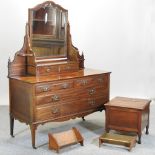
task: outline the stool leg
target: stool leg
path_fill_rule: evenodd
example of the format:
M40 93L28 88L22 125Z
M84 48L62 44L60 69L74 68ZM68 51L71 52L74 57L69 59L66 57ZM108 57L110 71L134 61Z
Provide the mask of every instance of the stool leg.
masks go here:
M82 117L82 120L85 121L85 119L86 118Z
M101 139L99 139L99 147L100 147L102 143Z
M138 134L138 144L141 144L141 134Z

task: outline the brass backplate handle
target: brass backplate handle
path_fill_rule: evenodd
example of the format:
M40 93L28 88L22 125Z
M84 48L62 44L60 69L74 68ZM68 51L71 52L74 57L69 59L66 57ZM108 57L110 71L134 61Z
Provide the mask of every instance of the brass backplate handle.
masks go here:
M53 95L52 98L53 101L59 101L60 99L61 98L57 95Z
M47 86L43 87L42 86L42 91L45 92L49 91L49 87Z
M93 88L89 90L87 91L89 91L89 95L93 95L95 93L95 89Z
M58 108L54 108L50 111L54 114L56 114L60 111L59 110Z

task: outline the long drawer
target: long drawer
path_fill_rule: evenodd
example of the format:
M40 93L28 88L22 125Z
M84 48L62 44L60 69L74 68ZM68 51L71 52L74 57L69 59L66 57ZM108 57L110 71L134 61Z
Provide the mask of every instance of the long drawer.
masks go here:
M81 112L81 113L86 111L93 110L98 110L99 108L103 108L104 104L104 103L108 102L108 98L103 96L104 97L92 98L79 100L68 103L64 103L57 105L38 106L37 105L36 112L36 121L41 121L49 119L54 119L58 117L62 117L71 115L75 115Z
M87 87L83 89L79 88L75 89L75 88L70 89L63 91L65 90L56 91L52 93L52 92L47 94L41 95L36 96L36 105L41 105L45 104L50 103L53 105L58 103L61 104L63 102L69 102L83 99L87 99L93 97L101 97L108 93L108 88L100 87Z

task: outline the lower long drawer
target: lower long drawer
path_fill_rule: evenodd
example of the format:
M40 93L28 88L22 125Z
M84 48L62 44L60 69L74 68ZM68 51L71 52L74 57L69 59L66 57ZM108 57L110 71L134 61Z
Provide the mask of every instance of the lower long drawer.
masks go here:
M90 98L81 100L77 101L79 100L69 103L63 103L56 105L51 105L49 104L45 106L38 106L36 109L36 113L35 117L36 121L43 121L57 118L58 117L68 116L71 115L75 115L79 113L93 109L94 111L100 109L98 108L102 108L104 105L104 103L108 102L108 98L101 96L102 97L94 98Z

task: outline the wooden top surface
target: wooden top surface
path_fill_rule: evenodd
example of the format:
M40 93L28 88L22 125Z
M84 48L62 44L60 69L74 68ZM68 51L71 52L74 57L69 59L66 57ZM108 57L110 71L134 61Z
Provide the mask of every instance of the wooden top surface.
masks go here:
M99 70L89 69L82 69L76 72L68 73L57 74L45 76L30 76L32 75L22 76L11 77L9 78L14 79L29 83L35 83L44 82L48 82L58 80L62 80L76 78L84 77L86 76L97 75L105 73L111 73L109 72Z
M121 97L115 97L115 98L111 100L111 101L106 104L105 105L105 106L120 107L135 109L137 109L141 110L145 109L145 108L151 101L152 100L142 99L133 98Z

